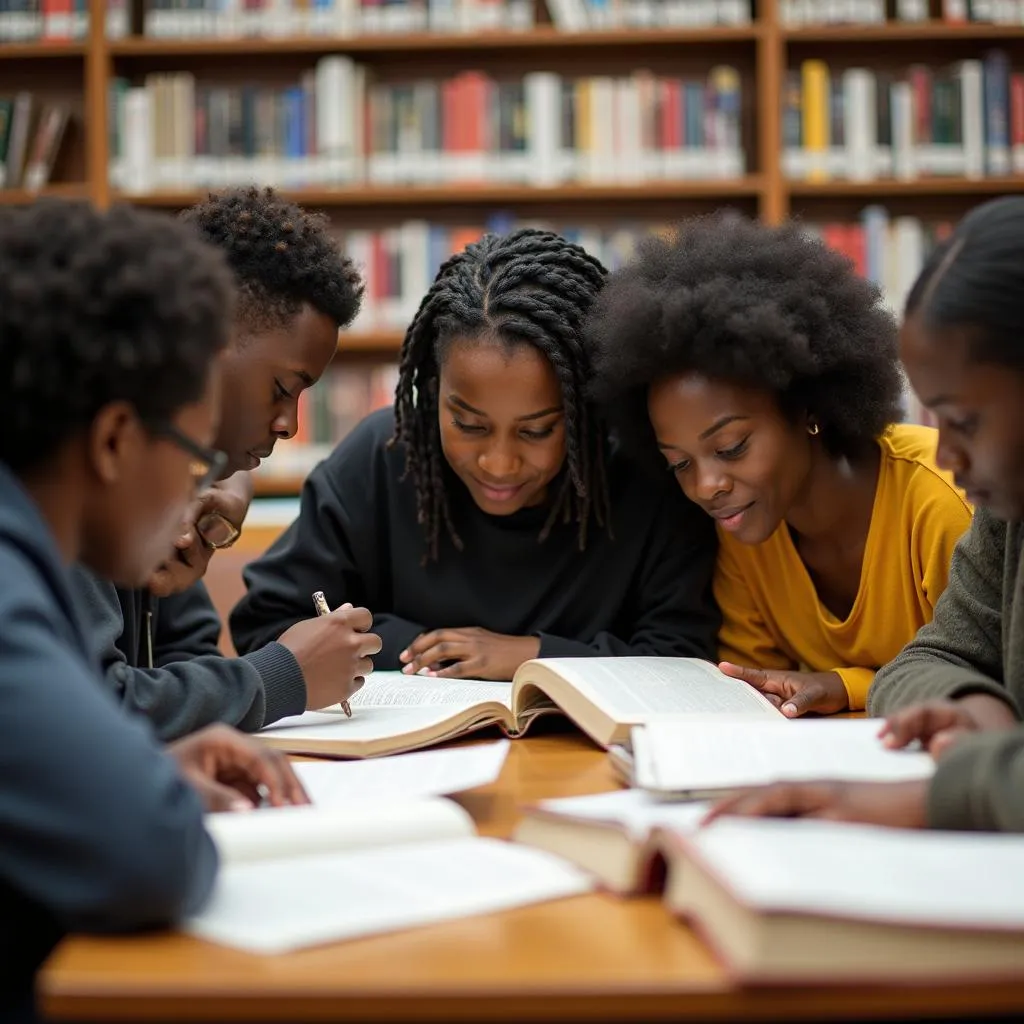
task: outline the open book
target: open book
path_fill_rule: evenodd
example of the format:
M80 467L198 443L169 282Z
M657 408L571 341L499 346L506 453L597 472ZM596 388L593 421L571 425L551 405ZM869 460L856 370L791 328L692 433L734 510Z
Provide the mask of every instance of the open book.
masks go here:
M357 758L383 755L421 748L488 726L498 726L510 737L522 736L539 714L562 712L602 747L627 742L632 726L664 714L784 718L778 710L755 689L720 672L715 666L701 660L648 657L537 659L522 664L511 683L443 679L390 672L374 672L350 702L354 717L348 718L330 709L287 718L258 733L261 739L291 753Z
M183 922L182 929L203 939L258 953L274 953L493 911L587 892L594 884L581 872L550 854L476 836L473 820L451 800L435 799L403 803L359 804L343 810L312 807L291 807L207 816L207 826L220 852L222 865L211 901L201 913Z
M929 778L935 771L935 761L922 749L889 750L879 739L880 719L809 719L787 720L780 715L777 719L703 720L660 718L634 728L632 738L633 784L655 794L708 799L738 788L772 783L822 780L894 782Z
M738 981L753 983L849 983L856 980L893 981L1020 978L1024 961L1024 887L1021 883L1024 837L894 829L810 820L724 819L696 832L654 834L668 861L665 899L669 909L690 919Z
M658 891L662 884L659 851L650 841L655 830L661 827L684 833L697 828L710 804L694 802L680 803L665 802L636 788L588 796L553 799L525 808L513 836L515 841L541 849L565 858L595 876L603 887L620 895Z

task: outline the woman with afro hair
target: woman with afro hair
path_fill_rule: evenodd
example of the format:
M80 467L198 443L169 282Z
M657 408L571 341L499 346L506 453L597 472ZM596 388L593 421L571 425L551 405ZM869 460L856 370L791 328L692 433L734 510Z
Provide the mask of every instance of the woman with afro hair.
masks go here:
M895 656L931 616L947 581L952 549L971 522L970 506L935 461L936 431L900 423L903 382L897 351L897 328L876 287L856 274L851 262L793 225L771 228L728 214L686 222L671 240L651 237L642 244L634 261L611 276L591 315L590 332L594 361L593 394L641 457L660 456L687 496L715 520L720 541L713 589L723 617L718 651L723 671L756 687L788 716L862 709L876 670Z

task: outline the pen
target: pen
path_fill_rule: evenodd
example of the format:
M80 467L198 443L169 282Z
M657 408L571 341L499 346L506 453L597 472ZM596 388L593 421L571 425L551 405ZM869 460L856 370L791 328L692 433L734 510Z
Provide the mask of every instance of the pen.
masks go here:
M330 609L323 592L317 591L311 596L318 616L330 615ZM341 700L340 705L346 716L352 718L352 712L349 704L347 700Z

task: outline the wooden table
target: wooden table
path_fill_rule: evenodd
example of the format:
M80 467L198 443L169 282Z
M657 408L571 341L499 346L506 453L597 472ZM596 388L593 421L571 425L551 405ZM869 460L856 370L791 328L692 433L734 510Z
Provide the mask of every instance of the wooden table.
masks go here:
M737 990L688 928L669 917L654 897L624 900L600 894L587 896L275 957L259 957L174 934L112 939L73 938L64 942L41 973L42 1008L55 1018L88 1020L243 1021L615 1019L768 1020L978 1016L1024 1011L1024 978L1020 985L877 988ZM577 733L555 732L514 742L499 782L461 798L485 835L508 836L516 820L518 804L555 796L595 793L617 788L603 754Z

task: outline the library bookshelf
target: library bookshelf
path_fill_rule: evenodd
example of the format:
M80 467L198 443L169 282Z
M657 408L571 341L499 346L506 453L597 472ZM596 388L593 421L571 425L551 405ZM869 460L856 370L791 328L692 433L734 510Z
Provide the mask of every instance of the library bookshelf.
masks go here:
M951 22L942 6L958 0L933 0L917 21L898 20L891 0L884 24L787 24L781 0L754 0L749 20L739 24L565 30L553 16L556 0L519 0L532 5L531 27L518 30L372 32L353 35L295 33L267 36L183 38L143 35L141 0L128 0L127 33L108 39L106 0L89 0L88 30L82 39L0 42L0 95L27 90L71 108L74 126L62 146L44 194L86 198L103 207L120 200L174 212L198 200L209 189L191 185L127 190L111 180L113 138L111 94L118 81L140 85L150 76L185 74L220 87L233 82L265 83L269 89L285 88L323 59L339 55L365 67L377 82L435 79L478 71L497 79L540 71L566 76L677 76L706 75L716 64L734 68L739 82L738 133L744 161L739 173L701 177L661 175L639 179L539 182L500 180L407 183L364 176L356 182L278 187L306 207L323 210L340 229L371 232L412 219L456 227L484 223L494 210L522 219L602 225L627 219L655 226L725 206L776 224L794 216L811 221L854 221L867 205L882 205L895 217L955 219L973 204L995 195L1024 191L1024 138L1018 137L1019 161L966 174L905 173L854 181L834 174L795 176L787 170L784 92L794 71L808 62L825 62L837 79L849 68L873 68L882 76L910 67L958 65L999 49L1011 67L1024 67L1024 0L1018 24ZM341 336L338 360L355 364L393 360L402 336L399 317L395 322L354 329ZM261 488L280 495L295 492L301 473L262 481ZM38 193L0 188L0 203L24 203ZM1024 123L1007 127L1024 136ZM827 5L844 0L803 0Z

